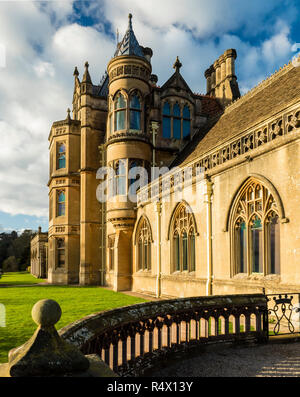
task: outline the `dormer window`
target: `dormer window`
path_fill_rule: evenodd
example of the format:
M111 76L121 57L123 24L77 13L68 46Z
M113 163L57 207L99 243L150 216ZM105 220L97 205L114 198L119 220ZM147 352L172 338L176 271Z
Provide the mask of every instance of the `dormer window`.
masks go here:
M170 103L166 102L163 107L163 138L184 139L190 135L191 125L191 119L190 110L188 106L189 105L185 105L181 111L180 105L176 102L171 109Z

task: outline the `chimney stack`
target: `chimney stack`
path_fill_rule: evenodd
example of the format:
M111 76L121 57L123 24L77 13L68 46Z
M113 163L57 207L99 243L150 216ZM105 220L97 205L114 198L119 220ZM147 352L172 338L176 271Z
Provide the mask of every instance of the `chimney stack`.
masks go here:
M235 74L235 61L237 54L235 49L228 49L209 67L205 72L205 77L207 81L207 95L213 96L219 99L221 103L224 107L230 103L234 100L240 97L239 86L238 88L237 78Z

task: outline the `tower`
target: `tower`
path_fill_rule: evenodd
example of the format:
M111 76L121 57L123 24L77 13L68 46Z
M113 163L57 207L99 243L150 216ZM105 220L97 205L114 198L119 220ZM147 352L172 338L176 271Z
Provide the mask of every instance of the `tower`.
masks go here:
M235 49L227 49L217 60L205 71L205 75L207 82L207 94L212 96L218 98L223 106L230 104L234 100L240 97L240 93L235 72L235 61L237 54Z
M80 121L71 119L69 108L66 120L53 122L49 137L50 147L50 177L48 185L49 187L49 209L48 264L48 279L50 283L56 283L69 284L78 282L79 264L79 228L80 188L79 170L80 166L79 162L80 154Z
M136 218L136 203L133 197L129 197L133 191L132 186L138 178L133 172L136 167L150 168L152 152L148 130L148 117L147 110L150 100L150 78L152 68L150 62L153 51L149 48L144 48L139 45L132 28L132 15L129 13L129 26L121 43L119 43L115 54L108 65L109 86L106 146L107 154L107 166L113 170L113 175L111 179L112 195L107 204L107 236L108 242L107 269L106 282L116 290L131 289L131 268L132 264L131 241L133 229Z

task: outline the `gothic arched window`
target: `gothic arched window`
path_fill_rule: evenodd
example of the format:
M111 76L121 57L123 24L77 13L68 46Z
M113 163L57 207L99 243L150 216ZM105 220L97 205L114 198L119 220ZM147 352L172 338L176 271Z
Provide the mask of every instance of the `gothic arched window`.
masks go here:
M234 205L232 216L232 233L231 231L234 263L234 274L243 273L280 274L280 229L278 211L276 203L274 198L270 191L261 183L252 177L242 188Z
M119 93L114 102L114 107L115 111L114 116L114 129L115 131L122 130L126 128L126 100L124 96L120 93Z
M151 270L151 229L149 223L146 218L143 217L140 221L137 230L136 238L137 246L137 270Z
M130 129L137 130L141 130L141 105L139 97L136 94L132 96L130 100Z
M173 272L191 272L195 271L195 233L196 227L193 215L189 207L183 203L180 203L176 209L172 218L172 222L170 231L171 233L171 256L173 260Z
M66 167L66 147L64 143L62 143L58 145L58 156L57 167L58 169L62 169Z

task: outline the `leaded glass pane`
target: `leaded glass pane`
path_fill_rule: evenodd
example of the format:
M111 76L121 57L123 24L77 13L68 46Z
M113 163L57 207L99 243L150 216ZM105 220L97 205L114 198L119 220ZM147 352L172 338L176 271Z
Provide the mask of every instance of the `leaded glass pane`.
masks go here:
M163 115L170 115L170 105L167 101L164 105L163 110Z
M121 94L120 94L117 99L115 103L115 109L119 109L126 108L126 102L124 96Z
M139 111L134 110L130 110L130 129L139 130L141 129L141 112Z
M173 121L173 138L177 139L181 139L181 119L178 119L174 118Z
M61 169L66 167L66 159L64 155L63 154L60 158L59 156L58 163L58 168Z
M115 131L116 131L120 130L125 129L125 125L126 111L124 110L120 110L122 111L117 111L115 114Z
M237 228L236 229L236 239L237 261L237 272L240 273L246 273L247 271L247 247L246 230L246 226L245 222L241 222Z
M277 215L276 215L272 217L268 226L269 234L269 242L270 240L269 247L270 269L270 274L280 274L280 228L279 219Z
M183 118L190 119L190 111L188 107L189 106L184 106L183 111Z
M173 240L174 246L174 259L175 271L180 271L180 241L178 233L177 235L176 233Z
M251 248L252 268L252 272L259 273L263 273L263 241L262 226L260 218L256 216L253 220L251 228Z
M142 240L139 240L138 245L138 269L141 270L143 269L143 244Z
M65 153L66 149L65 150L65 145L63 144L59 146L59 153Z
M191 272L195 271L195 236L196 235L192 234L190 236L190 249L189 247L190 255L190 270Z
M139 109L141 109L140 101L139 100L138 95L137 97L136 95L132 97L130 103L130 108Z
M178 104L176 103L173 107L173 114L174 116L179 117L181 116L180 112L180 108Z
M171 119L168 117L163 117L163 137L166 138L171 138Z
M182 236L182 257L183 271L189 270L188 269L188 254L187 239L187 235L185 231Z
M190 121L188 120L183 120L183 136L184 138L190 135Z

